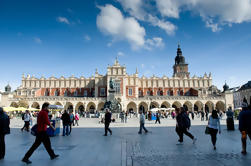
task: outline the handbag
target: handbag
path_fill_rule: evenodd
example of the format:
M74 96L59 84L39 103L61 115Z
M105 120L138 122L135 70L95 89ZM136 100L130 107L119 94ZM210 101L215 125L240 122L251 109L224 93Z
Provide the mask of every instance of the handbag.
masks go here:
M210 134L209 127L207 126L206 125L205 134Z
M38 135L37 134L37 129L38 125L36 123L31 129L31 134L34 136Z

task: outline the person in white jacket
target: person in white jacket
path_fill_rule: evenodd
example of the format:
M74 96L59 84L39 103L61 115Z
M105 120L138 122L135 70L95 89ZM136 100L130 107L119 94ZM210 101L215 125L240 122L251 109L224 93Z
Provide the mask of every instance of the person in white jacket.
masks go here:
M211 140L214 148L215 151L216 149L216 143L218 130L219 130L219 134L221 134L220 118L219 118L216 110L214 110L213 109L212 114L209 118L208 124L209 132L211 136Z
M146 134L148 131L145 127L144 125L145 123L145 116L143 112L142 111L138 112L140 113L140 122L139 120L140 124L140 129L138 133L138 134L142 134L142 127L144 130Z

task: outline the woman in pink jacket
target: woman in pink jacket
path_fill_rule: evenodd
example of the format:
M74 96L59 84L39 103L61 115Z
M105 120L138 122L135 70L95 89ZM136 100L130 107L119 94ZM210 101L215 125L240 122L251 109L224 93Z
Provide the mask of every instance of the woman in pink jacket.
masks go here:
M79 115L76 111L75 118L74 117L75 121L75 123L78 127L80 125L78 123L79 119Z

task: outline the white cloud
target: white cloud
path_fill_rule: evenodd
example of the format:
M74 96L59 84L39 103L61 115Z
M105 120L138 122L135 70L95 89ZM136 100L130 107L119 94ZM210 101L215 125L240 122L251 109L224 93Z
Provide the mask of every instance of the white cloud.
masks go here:
M146 15L146 13L144 9L142 7L144 4L142 0L116 0L119 1L121 3L124 9L125 10L129 12L130 14L131 15L140 20L144 20Z
M126 55L122 52L118 52L117 55L120 56L120 57Z
M43 43L42 42L42 40L40 38L36 37L32 38L35 40L33 41L39 44Z
M177 29L175 25L168 21L162 20L157 17L158 16L154 16L151 14L147 14L151 12L149 11L147 11L147 6L143 0L116 0L119 1L121 3L125 11L128 11L130 14L132 16L139 20L151 23L151 25L158 27L161 29L162 29L169 35L173 35L176 29Z
M145 66L145 64L141 64L141 68L144 68Z
M145 31L144 27L140 26L140 25L136 19L132 17L124 17L119 9L118 9L111 5L104 5L106 6L99 7L101 11L99 15L97 17L97 26L102 33L113 36L113 40L127 40L130 44L133 49L136 49L140 47L143 47L145 43L145 38L144 40L145 35Z
M85 35L84 38L86 41L90 41L91 39L89 35Z
M165 32L169 35L173 35L175 31L178 28L175 25L168 21L161 20L154 16L150 15L148 15L148 21L152 23L153 26L156 26L164 30L165 30Z
M58 18L57 16L57 21L61 23L70 24L69 20L65 17L63 17L59 16Z
M221 28L221 26L227 25L231 26L233 23L237 23L250 22L251 20L251 1L249 0L156 0L156 4L158 9L162 16L174 18L179 18L179 16L180 12L185 11L190 11L193 13L200 15L200 16L205 22L207 27L211 28L213 32L219 31Z
M159 37L155 37L152 39L147 39L146 42L145 48L149 50L150 50L155 47L156 48L160 48L164 47L163 39Z

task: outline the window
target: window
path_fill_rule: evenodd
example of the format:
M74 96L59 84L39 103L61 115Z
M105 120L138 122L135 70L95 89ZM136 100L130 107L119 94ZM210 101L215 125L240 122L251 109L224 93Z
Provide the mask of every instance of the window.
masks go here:
M95 90L92 90L91 93L92 97L95 97Z
M134 89L130 88L128 90L128 95L131 96L133 95L133 90Z
M163 94L163 93L160 89L158 92L157 90L157 95L160 96L164 95Z
M64 96L68 96L68 90L66 90L65 89Z
M59 96L59 91L57 89L54 94L55 96Z
M151 94L151 92L149 91L147 91L147 95L150 96Z
M167 96L170 96L171 94L169 90L166 91Z
M87 97L88 95L87 90L84 90L84 97Z
M21 95L21 91L19 91L18 93L19 97Z
M76 90L75 89L74 96L78 96L78 91Z
M143 91L141 90L139 90L139 96L142 97L143 95Z
M35 95L35 91L32 91L32 95Z
M28 91L28 95L31 95L31 91Z
M177 93L178 96L180 96L180 90L178 90Z
M50 90L46 89L45 94L45 96L49 96L49 91Z
M105 88L100 88L100 96L105 96Z
M120 88L121 81L119 80L115 80L114 86L115 92L116 94L120 94L121 93Z

